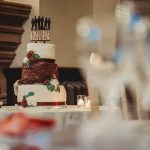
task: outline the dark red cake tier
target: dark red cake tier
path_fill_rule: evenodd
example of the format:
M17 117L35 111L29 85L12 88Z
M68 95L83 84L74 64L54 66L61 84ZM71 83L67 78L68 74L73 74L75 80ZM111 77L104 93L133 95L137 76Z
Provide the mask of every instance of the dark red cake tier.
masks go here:
M41 59L37 61L30 62L30 65L24 64L23 63L22 72L22 76L20 81L18 82L21 84L39 83L44 83L45 80L49 80L53 78L58 78L57 64L46 61L44 61Z

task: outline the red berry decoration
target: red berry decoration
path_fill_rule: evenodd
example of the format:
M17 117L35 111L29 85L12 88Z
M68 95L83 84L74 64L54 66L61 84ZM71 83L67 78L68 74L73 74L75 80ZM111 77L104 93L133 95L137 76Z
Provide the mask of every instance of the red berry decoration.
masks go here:
M57 79L56 74L53 73L52 75L52 79L56 79L56 77Z
M34 52L35 51L31 50L27 53L27 58L30 60L34 60Z
M22 101L21 104L22 107L25 108L29 105L28 104L25 96L24 96Z

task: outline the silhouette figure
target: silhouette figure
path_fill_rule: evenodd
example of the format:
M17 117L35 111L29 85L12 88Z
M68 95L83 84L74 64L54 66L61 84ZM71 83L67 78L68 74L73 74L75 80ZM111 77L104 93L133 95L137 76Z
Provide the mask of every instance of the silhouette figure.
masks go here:
M38 28L36 29L40 30L41 28L41 17L39 15L37 20L39 20L37 22L38 24Z
M39 15L37 19L36 15L33 19L32 17L31 23L32 27L31 25L31 30L50 30L51 20L50 18L45 18L42 16L41 18Z
M48 19L48 24L47 22L48 26L48 30L50 30L51 19L49 17Z
M44 27L44 17L41 17L41 28L43 31Z
M37 30L38 28L38 22L37 24L38 20L35 15L34 22L33 28L34 27L33 29Z
M31 30L33 30L35 26L35 21L32 17L31 23L32 27L31 26Z
M46 17L44 23L44 29L47 30L48 28L48 23L47 25L48 21Z

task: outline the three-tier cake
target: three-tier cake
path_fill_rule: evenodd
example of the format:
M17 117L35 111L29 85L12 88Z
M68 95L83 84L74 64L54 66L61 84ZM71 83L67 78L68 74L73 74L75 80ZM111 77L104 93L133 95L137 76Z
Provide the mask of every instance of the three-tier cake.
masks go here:
M14 85L14 89L15 93L17 96L17 103L22 105L25 107L29 105L34 106L40 105L44 106L47 105L56 106L61 105L65 105L66 99L66 92L64 86L59 84L58 77L57 63L56 65L55 62L55 44L45 43L50 40L49 35L50 23L47 18L40 17L41 20L35 19L37 18L32 19L31 40L36 42L34 43L28 43L27 46L27 52L26 56L23 61L22 70L22 74L21 79L17 81ZM43 43L39 43L38 41L44 41ZM48 22L46 25L46 21Z

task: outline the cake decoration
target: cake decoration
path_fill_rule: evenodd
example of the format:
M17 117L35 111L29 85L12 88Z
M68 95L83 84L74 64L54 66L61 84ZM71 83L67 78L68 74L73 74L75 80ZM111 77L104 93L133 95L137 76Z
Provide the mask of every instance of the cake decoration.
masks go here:
M25 98L29 97L34 95L34 92L29 92L26 96L25 94Z
M22 99L21 105L24 109L25 108L29 105L28 104L25 96L23 96L23 101Z
M27 54L27 58L32 61L32 60L39 59L40 59L40 57L37 53L36 55L33 50L30 50Z
M43 41L45 43L46 41L50 41L50 30L51 20L50 18L46 18L42 17L38 16L40 17L36 17L32 18L31 23L32 24L31 31L31 41L35 41L35 42L39 41Z
M52 79L57 79L57 75L53 73L52 74Z
M53 84L52 85L50 81L48 81L47 88L49 91L53 92L55 90L55 86Z
M45 79L44 84L47 85L47 89L52 92L55 91L56 92L60 92L60 86L58 82L53 83L51 83L55 81L46 80Z
M34 96L34 92L30 92L26 95L24 95L21 103L21 106L25 108L28 107L28 103L27 98L31 96Z
M58 84L57 87L55 90L56 92L60 92L60 86Z
M37 53L36 55L33 50L30 50L27 54L25 59L24 57L24 62L22 63L26 64L26 65L29 69L31 66L31 62L32 62L41 58L40 57Z

